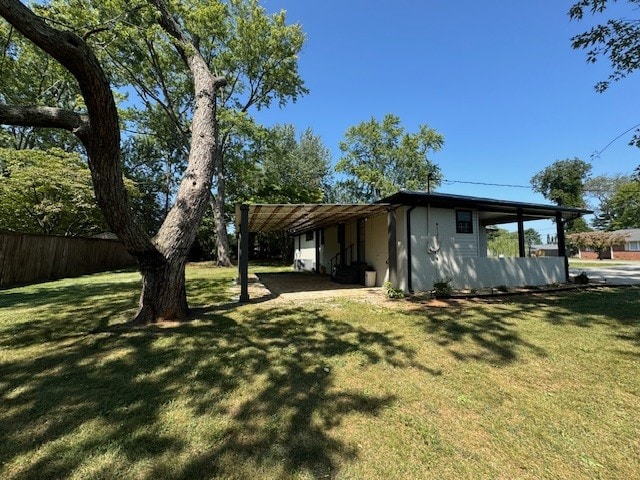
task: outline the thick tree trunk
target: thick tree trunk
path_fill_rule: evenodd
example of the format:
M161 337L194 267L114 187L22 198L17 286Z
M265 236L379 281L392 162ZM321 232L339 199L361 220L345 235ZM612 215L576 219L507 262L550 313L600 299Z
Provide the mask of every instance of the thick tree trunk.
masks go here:
M140 298L138 312L131 323L141 325L166 321L184 321L188 316L188 306L186 297L185 278L185 258L180 258L154 265L145 266L141 267L142 281L142 290Z
M232 264L230 259L228 235L226 227L226 222L224 214L224 208L225 204L224 195L219 193L220 184L218 184L218 191L211 196L211 207L213 212L216 235L217 264L220 266L231 266Z

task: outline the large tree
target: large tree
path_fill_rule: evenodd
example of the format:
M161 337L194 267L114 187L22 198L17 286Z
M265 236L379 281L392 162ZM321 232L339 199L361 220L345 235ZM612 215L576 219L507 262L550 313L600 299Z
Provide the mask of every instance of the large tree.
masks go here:
M531 183L535 191L542 194L545 198L561 206L584 207L585 203L584 197L585 189L584 185L589 177L592 165L577 158L554 161L554 163L534 175L531 179Z
M307 92L297 70L298 56L304 42L304 35L299 24L287 25L284 11L270 14L255 0L228 0L224 1L183 0L171 3L173 12L188 29L192 40L210 71L224 76L229 81L218 92L215 122L212 126L217 146L214 156L214 178L210 203L216 228L217 256L219 264L230 265L227 233L228 215L227 201L228 191L226 183L232 166L226 159L228 151L239 149L238 142L248 136L259 135L260 128L251 116L251 111L266 108L275 103L281 106ZM180 57L162 28L147 15L139 2L88 0L79 3L66 0L52 0L44 13L78 29L90 30L94 44L101 45L98 54L115 85L124 87L138 100L137 111L127 117L130 128L138 133L136 142L148 143L140 135L154 137L158 157L149 161L163 166L166 172L184 170L192 134L190 123L194 113L194 95L189 72L180 68ZM169 189L169 196L175 196L175 190Z
M632 181L632 177L618 174L612 175L600 175L589 178L584 184L586 197L589 199L589 208L593 209L595 213L594 219L592 221L592 225L595 229L602 230L610 230L612 219L615 214L613 210L613 204L611 200L620 187Z
M348 176L338 186L346 195L348 200L367 202L376 201L401 189L422 190L429 190L440 185L442 178L440 168L428 158L429 153L440 151L445 137L426 125L419 125L417 133L408 133L402 125L400 118L392 114L386 114L381 122L373 118L348 129L340 146L343 155L336 165L335 170Z
M118 114L110 84L94 52L84 38L68 30L53 26L17 0L0 0L0 14L23 35L64 66L75 78L78 83L86 109L80 112L46 106L0 105L0 123L36 127L60 128L73 132L85 147L97 201L111 229L116 233L127 249L138 261L143 278L140 302L134 322L145 323L163 320L183 320L188 313L184 275L187 251L192 244L209 196L214 168L214 153L218 147L213 129L216 119L216 98L218 89L226 84L226 78L211 71L198 46L198 41L185 30L185 20L178 21L163 0L151 0L140 9L140 15L147 15L143 20L157 22L171 40L182 61L186 64L193 80L194 113L190 127L192 138L188 164L173 205L156 236L151 238L134 218L124 184L120 159L120 128Z
M530 180L534 191L540 193L547 199L561 206L567 206L583 208L587 205L584 198L585 192L585 183L588 179L592 168L590 164L577 158L556 161L551 165L534 175ZM566 229L570 232L578 232L590 230L583 218L578 218L567 222Z
M602 209L608 213L608 223L606 226L607 230L612 230L634 228L640 228L640 182L636 181L629 181L619 185L611 196L603 205Z

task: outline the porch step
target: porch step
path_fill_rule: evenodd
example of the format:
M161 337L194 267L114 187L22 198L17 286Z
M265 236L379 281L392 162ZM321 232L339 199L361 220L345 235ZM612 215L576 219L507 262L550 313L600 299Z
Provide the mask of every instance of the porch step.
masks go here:
M342 267L338 266L334 273L331 276L331 280L337 283L344 284L358 284L362 283L361 274L363 267L359 265L352 265L350 266Z

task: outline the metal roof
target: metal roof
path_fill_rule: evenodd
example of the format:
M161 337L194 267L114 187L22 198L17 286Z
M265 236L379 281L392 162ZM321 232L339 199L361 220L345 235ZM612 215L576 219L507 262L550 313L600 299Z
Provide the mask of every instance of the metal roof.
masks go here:
M373 204L249 204L249 232L287 231L291 234L297 234L340 223L345 223L383 213L387 211L390 205L383 203ZM239 230L240 212L241 207L239 203L236 207L236 229Z
M524 221L554 218L559 212L563 219L571 219L594 212L579 208L509 201L467 196L402 190L373 204L247 204L249 217L249 232L286 231L293 235L340 223L344 223L384 213L390 208L402 206L430 206L438 208L463 208L476 209L483 214L480 217L482 224L490 225L516 222L520 214ZM239 231L240 213L241 204L236 206L236 230Z
M518 212L522 213L524 221L554 218L557 213L561 214L563 219L574 219L586 214L590 214L594 212L580 208L501 200L486 198L458 195L402 190L379 201L395 205L420 206L430 206L438 208L463 208L476 209L482 212L490 212L492 215L486 215L486 224L492 224L511 223L517 221Z

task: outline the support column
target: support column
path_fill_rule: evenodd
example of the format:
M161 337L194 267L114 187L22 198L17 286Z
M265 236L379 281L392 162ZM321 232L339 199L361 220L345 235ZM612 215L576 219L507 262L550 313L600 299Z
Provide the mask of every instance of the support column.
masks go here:
M524 230L524 226L523 213L521 209L517 209L517 214L518 236L519 257L526 257L525 243Z
M389 282L392 284L393 288L398 288L397 273L397 245L396 222L396 214L395 209L391 208L388 211L388 255L389 277Z
M316 229L314 233L315 239L315 273L318 274L320 273L320 237L321 231L320 229Z
M238 262L240 285L241 288L239 300L241 302L249 302L248 285L248 258L249 254L248 250L249 246L249 222L248 218L249 209L248 205L243 204L240 208L241 216L238 249Z
M557 239L558 255L564 258L565 282L569 282L569 263L566 248L565 236L564 225L561 212L557 212L556 215Z

